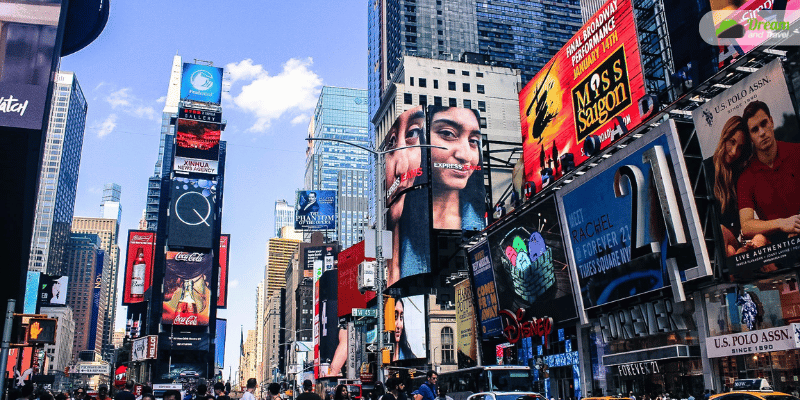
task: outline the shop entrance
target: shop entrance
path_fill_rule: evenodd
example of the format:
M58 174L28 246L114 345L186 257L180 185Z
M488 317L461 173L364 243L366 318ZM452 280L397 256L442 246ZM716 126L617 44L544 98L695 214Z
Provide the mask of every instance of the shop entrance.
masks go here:
M550 368L549 373L551 396L557 400L569 400L575 398L575 390L572 366L565 367Z
M767 380L774 390L790 394L800 391L800 351L796 350L780 351L721 358L719 363L722 388L730 389L736 379L744 379L763 378Z

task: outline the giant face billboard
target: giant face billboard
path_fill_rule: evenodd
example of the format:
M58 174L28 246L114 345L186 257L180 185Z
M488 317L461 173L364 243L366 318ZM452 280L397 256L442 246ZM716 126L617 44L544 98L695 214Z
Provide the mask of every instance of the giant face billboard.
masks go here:
M592 154L606 147L625 133L624 127L631 129L642 122L638 102L645 92L635 21L630 0L611 0L606 2L525 87L519 94L525 171L525 180L535 184L537 192L590 157L584 149L589 149Z
M427 315L424 295L417 295L394 299L394 331L392 337L393 346L392 357L392 361L427 358L426 332L427 320Z
M433 228L463 231L479 231L485 228L485 200L486 194L483 179L482 144L482 134L480 128L480 116L476 110L454 107L428 106L428 142L433 146L430 150Z
M221 133L221 125L217 123L183 119L178 119L176 130L176 136L175 159L173 165L176 173L193 174L218 175L219 148Z
M392 232L392 258L387 260L387 284L391 286L401 279L431 271L431 250L430 233L431 223L428 167L429 153L428 149L419 147L403 148L426 143L425 116L422 106L418 106L402 113L394 122L387 134L380 148L385 152L385 179L384 183L386 215L386 229Z
M544 318L552 318L555 322L562 323L575 319L577 315L559 219L555 200L552 196L542 200L513 219L492 228L488 236L488 241L491 252L491 260L494 271L495 287L498 294L500 315L506 336L517 327L528 321L537 321ZM507 337L509 341L516 342L513 337Z
M128 241L126 255L126 266L124 274L124 280L122 304L127 305L144 302L145 296L148 296L152 281L152 276L156 233L149 231L128 230Z
M229 256L230 234L220 234L219 259L218 288L217 291L217 308L227 308L228 271L229 267Z
M172 180L168 242L170 246L184 246L206 248L210 249L217 246L212 247L213 229L215 222L217 185L217 181L213 180L182 178L178 177Z
M581 295L575 297L584 308L594 307L670 286L672 276L679 281L705 276L711 273L705 246L700 239L702 235L692 193L673 121L668 120L557 192L561 208L561 220L573 278Z
M168 325L208 326L212 298L210 286L213 260L213 253L189 252L180 252L168 251L166 257L166 265L163 286L164 296L162 304L162 323Z
M791 266L800 251L800 128L780 60L776 59L694 110L693 114L706 170L706 179L713 188L720 225L716 243L720 246L719 253L726 256L728 271L732 278L748 280L760 274Z
M336 229L336 201L337 191L333 190L316 190L312 191L296 191L295 229L299 230L303 229L308 230L331 230Z
M187 100L208 103L219 104L221 98L223 69L212 66L184 63L181 85L181 100Z

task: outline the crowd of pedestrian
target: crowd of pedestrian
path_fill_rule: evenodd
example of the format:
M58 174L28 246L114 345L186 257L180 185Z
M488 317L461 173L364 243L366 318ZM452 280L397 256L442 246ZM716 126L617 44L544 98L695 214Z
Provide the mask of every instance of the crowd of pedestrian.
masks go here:
M91 394L88 387L79 387L69 392L62 392L43 389L38 389L31 383L8 389L8 400L156 400L151 386L142 386L140 395L134 394L135 382L129 379L123 388L112 393L107 385L102 384L98 387L96 397ZM163 400L231 400L229 396L231 386L217 381L213 386L213 393L207 393L208 387L202 383L192 390L187 390L184 396L177 390L168 390L163 393Z

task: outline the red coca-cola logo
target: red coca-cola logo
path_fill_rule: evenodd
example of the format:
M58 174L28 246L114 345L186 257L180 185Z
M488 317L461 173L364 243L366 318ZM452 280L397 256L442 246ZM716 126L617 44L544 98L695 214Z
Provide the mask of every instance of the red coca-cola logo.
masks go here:
M202 253L196 253L180 252L175 255L175 261L190 262L202 262L205 255Z
M173 323L173 324L178 325L191 325L195 326L199 325L198 321L198 317L196 315L184 316L179 315L174 318Z
M508 310L501 310L499 313L503 321L504 329L503 334L510 343L515 344L521 339L534 336L535 335L545 337L549 336L552 328L553 319L548 317L540 318L533 318L529 320L524 320L525 310L521 308L514 313ZM549 340L545 340L545 347L549 349Z

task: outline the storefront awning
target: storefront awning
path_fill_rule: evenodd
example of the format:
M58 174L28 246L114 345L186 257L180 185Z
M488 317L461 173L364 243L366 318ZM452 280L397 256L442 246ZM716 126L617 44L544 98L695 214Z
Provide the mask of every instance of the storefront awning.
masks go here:
M686 358L695 358L700 357L700 347L696 345L671 345L656 348L639 350L608 355L603 356L603 365L608 367L623 364L671 359Z

